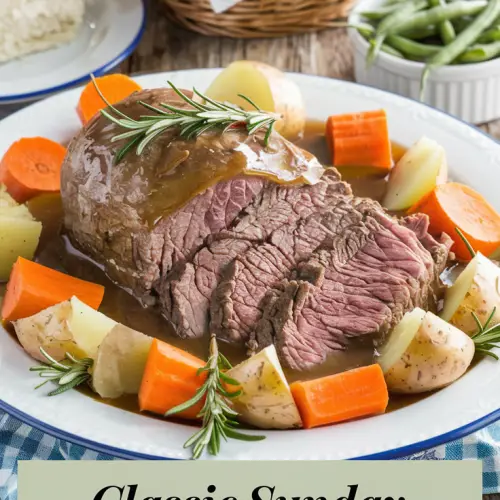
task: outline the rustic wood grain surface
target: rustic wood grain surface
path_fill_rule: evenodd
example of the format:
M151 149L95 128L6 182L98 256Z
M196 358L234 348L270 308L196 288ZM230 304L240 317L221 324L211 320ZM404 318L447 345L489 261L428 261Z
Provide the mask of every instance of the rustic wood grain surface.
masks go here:
M147 0L148 8L148 24L144 37L134 54L122 64L121 71L130 74L209 67L222 67L237 59L252 59L268 63L283 70L331 77L349 80L353 80L353 66L352 53L345 30L332 30L314 34L291 36L286 38L269 40L236 40L225 38L211 38L198 35L172 25L164 16L161 4L158 0ZM500 121L480 126L489 133L500 139ZM500 495L484 495L484 500L500 500Z

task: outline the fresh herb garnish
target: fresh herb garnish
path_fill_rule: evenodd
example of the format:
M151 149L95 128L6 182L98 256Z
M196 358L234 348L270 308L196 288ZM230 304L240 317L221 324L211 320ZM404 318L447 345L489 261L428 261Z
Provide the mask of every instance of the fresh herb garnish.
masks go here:
M65 358L68 362L64 363L58 362L52 357L40 346L40 351L47 361L42 365L31 367L29 371L38 372L41 378L46 378L46 380L34 388L37 389L52 381L60 386L47 394L53 396L60 394L76 387L90 380L91 376L89 370L93 364L93 360L89 358L79 359L66 352Z
M101 92L92 74L91 79L98 93L109 109L101 110L101 114L117 125L130 130L112 138L111 142L129 140L118 152L116 158L117 164L135 146L137 155L141 154L146 146L159 135L172 128L178 128L180 136L186 139L194 139L208 130L219 129L223 133L230 128L240 125L245 126L249 135L254 134L262 128L267 128L264 140L264 146L268 145L273 126L280 116L276 114L263 111L249 98L240 94L238 95L256 109L248 112L233 104L215 101L193 88L193 93L200 97L203 102L196 102L185 94L169 81L169 85L182 100L189 104L193 108L187 109L178 108L162 102L158 108L140 100L136 101L147 110L151 111L156 114L144 115L136 120L131 118L112 105Z
M455 227L455 230L458 235L466 247L470 254L473 259L476 255L476 253L471 244L460 229L457 227Z
M229 438L246 441L257 441L265 439L265 437L245 434L234 429L239 425L236 419L238 414L230 406L230 400L242 394L240 390L229 392L224 386L240 386L237 381L225 375L224 371L231 368L229 361L219 352L215 334L211 334L208 364L198 370L198 376L206 371L207 377L205 382L190 400L169 410L164 416L171 416L179 413L195 405L205 397L205 402L197 417L203 418L202 428L186 441L183 448L193 448L193 459L198 459L207 447L211 455L217 455L220 449L222 438L225 442Z
M476 353L490 356L499 361L499 357L495 353L491 352L491 348L500 348L496 343L500 342L500 324L490 326L492 320L496 311L496 307L494 307L491 313L483 325L477 315L472 311L472 315L478 327L478 331L473 335L471 337L475 345L475 349Z

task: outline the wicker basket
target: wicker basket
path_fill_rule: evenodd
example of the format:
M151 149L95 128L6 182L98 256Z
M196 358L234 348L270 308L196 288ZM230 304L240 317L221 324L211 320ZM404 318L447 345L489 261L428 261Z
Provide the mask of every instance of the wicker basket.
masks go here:
M349 9L356 0L242 0L226 12L215 14L211 8L209 0L163 0L167 7L167 12L170 18L177 23L189 29L205 35L215 35L236 38L243 38L278 37L293 34L315 31L335 26L335 21L347 16Z

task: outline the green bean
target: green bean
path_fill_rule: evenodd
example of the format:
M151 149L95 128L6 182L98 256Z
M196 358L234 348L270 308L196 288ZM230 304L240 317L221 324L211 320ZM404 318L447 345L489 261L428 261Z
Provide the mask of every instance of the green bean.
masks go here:
M383 43L381 47L381 51L396 57L404 59L405 57L401 52L387 44Z
M455 29L453 25L450 20L441 21L438 26L441 38L444 44L446 45L452 42L456 37ZM429 5L434 7L446 5L446 0L429 0Z
M408 55L405 55L405 58L408 60L416 62L424 62L429 58L427 57L420 57Z
M398 7L398 5L390 5L388 6L384 6L376 10L366 11L361 12L360 15L364 18L376 21L380 20L384 18L389 14L395 11Z
M350 27L357 29L360 34L367 40L369 40L370 36L373 34L374 30L373 26L363 23L356 25L347 25ZM381 51L389 54L399 58L406 58L401 52L387 44L383 43L381 47Z
M346 27L351 28L357 29L357 30L364 38L369 39L370 36L374 33L375 29L373 26L367 23L359 23L357 24L346 24Z
M442 6L434 7L428 10L416 13L415 15L408 17L401 22L392 24L386 34L398 34L405 30L421 28L430 25L439 23L446 20L450 20L467 15L476 15L492 3L485 0L463 0Z
M492 59L500 55L500 41L496 41L496 42L488 44L478 44L472 46L461 55L457 60L457 62L462 63L477 63L487 61Z
M424 59L433 55L440 51L443 47L438 45L434 45L419 43L397 35L391 35L386 38L387 44L401 52L406 56L414 57L420 59Z
M438 34L438 30L435 25L431 25L424 28L408 30L400 33L400 35L413 40L419 40L427 38Z
M492 25L500 14L500 0L490 0L487 6L463 32L459 34L455 40L429 59L422 74L420 91L422 100L425 90L425 84L430 72L434 69L444 65L449 64L459 57L469 46L475 43L482 33Z
M409 0L398 6L397 9L382 20L376 29L375 37L367 54L367 68L371 65L375 59L389 31L393 25L398 25L413 14L418 11L425 8L427 5L427 0Z
M452 23L456 32L461 32L469 26L473 19L472 17L468 16L464 17L460 17L454 20L453 21Z
M497 25L482 33L483 34L478 38L477 42L481 44L482 44L500 41L500 25Z
M453 19L453 24L457 32L460 32L467 28L474 19L474 17L468 16L464 16L466 17L461 17L454 20ZM497 17L497 18L493 24L494 25L500 25L500 17Z

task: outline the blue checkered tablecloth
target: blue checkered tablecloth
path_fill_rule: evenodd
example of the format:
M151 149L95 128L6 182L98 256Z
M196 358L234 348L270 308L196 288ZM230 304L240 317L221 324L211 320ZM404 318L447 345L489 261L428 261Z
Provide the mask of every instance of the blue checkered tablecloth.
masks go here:
M42 432L0 411L0 500L17 500L17 460L115 460L115 458L74 445L66 441L60 440Z
M115 460L115 458L89 450L62 440L57 439L23 423L0 411L0 500L17 500L17 460ZM483 494L500 493L500 422L463 439L403 459L403 460L483 460Z

